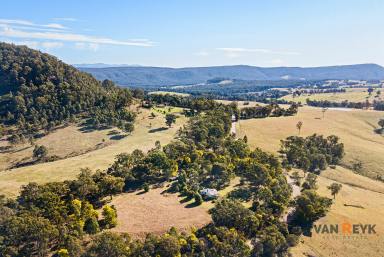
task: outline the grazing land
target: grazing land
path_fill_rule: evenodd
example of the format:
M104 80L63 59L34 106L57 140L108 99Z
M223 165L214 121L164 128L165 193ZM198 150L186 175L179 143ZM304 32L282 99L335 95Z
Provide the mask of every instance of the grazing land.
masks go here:
M43 145L47 148L49 156L56 156L61 159L76 156L117 143L119 138L124 137L125 134L121 132L121 130L116 128L99 130L92 130L86 129L81 126L71 125L66 127L62 127L35 141L34 144L39 146ZM12 148L7 141L3 140L0 144L4 149L0 156L0 170L4 170L9 169L20 163L31 161L33 160L33 150L34 148L30 143L22 144Z
M334 134L340 137L345 146L346 155L343 161L343 165L350 166L356 159L363 163L361 174L372 177L384 174L384 137L374 132L378 119L382 117L382 113L373 111L353 110L346 111L338 110L328 110L322 120L321 108L304 107L299 109L298 116L260 119L242 120L236 124L239 136L247 135L249 144L255 147L260 147L265 150L277 153L280 146L280 140L292 135L297 135L296 123L301 120L303 124L301 131L301 136L307 136L315 133L327 135ZM335 182L342 184L342 188L328 214L314 224L340 224L344 222L363 224L377 224L376 235L361 239L342 238L342 236L335 238L314 233L310 237L302 236L299 245L291 249L292 256L383 256L384 252L381 246L384 242L384 228L379 225L384 223L384 204L383 200L384 192L384 183L357 174L348 169L338 166L334 169L328 168L318 178L318 193L323 196L331 197L330 192L326 187Z
M324 117L321 108L307 107L302 107L296 116L259 119L240 120L237 124L237 130L240 137L247 135L249 144L255 147L259 147L266 151L277 152L280 147L280 140L292 135L298 135L298 131L295 125L300 121L304 122L300 134L302 136L308 136L315 133L325 135L336 135L340 137L345 146L345 150L346 154L343 160L342 164L347 167L351 168L357 163L361 162L362 166L358 171L360 174L374 178L384 175L384 136L374 132L378 127L377 122L383 117L383 113L379 111L373 111L344 109L340 110L330 109L325 112Z
M382 246L384 243L384 228L382 225L384 222L384 204L383 200L384 194L384 184L380 182L369 179L339 167L335 170L330 169L323 172L318 178L318 193L323 196L331 197L330 192L327 188L332 182L342 183L342 188L327 215L316 222L315 225L324 224L340 224L344 222L348 222L352 224L376 224L376 234L372 235L367 235L360 238L354 237L345 237L341 234L335 236L318 234L313 232L311 237L302 236L300 244L290 250L293 256L329 256L342 257L347 256L351 257L368 256L384 256L384 252Z
M164 95L168 94L171 95L184 96L186 97L190 95L190 94L185 93L181 93L169 91L155 91L147 93L149 94L153 94Z
M180 115L175 124L170 128L166 127L163 113L157 113L155 117L150 117L151 110L141 109L135 123L135 129L132 134L119 140L112 144L100 149L76 156L52 162L38 164L0 172L0 194L4 194L10 196L16 196L21 186L30 182L35 182L42 183L56 181L63 181L69 179L74 179L79 173L81 168L87 167L94 171L98 169L106 169L113 161L116 155L125 152L130 152L136 149L140 149L146 151L154 147L155 142L159 141L163 144L169 143L174 137L181 126L186 122L186 118ZM66 133L58 131L55 133L60 133L64 136L60 141L67 141Z
M190 227L195 227L199 228L211 222L211 218L206 209L201 206L190 208L188 207L190 203L181 201L184 198L178 197L178 194L163 192L168 188L164 187L162 188L151 189L148 193L138 192L126 193L116 196L110 203L117 207L118 221L118 226L112 229L113 231L122 232L128 232L132 235L138 237L143 237L148 233L161 234L167 232L172 226L182 231L189 231Z
M375 89L371 95L368 94L368 88L346 88L346 92L329 93L309 94L303 94L299 96L293 97L292 94L287 95L281 98L288 101L292 101L297 102L306 103L306 99L321 101L341 102L347 100L350 102L364 102L367 100L371 101L375 100L379 100L382 98L376 97L376 91L381 89Z

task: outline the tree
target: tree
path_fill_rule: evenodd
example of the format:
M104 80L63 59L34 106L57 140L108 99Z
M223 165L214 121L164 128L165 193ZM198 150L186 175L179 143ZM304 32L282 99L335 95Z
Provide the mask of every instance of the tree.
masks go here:
M317 188L317 184L316 186L317 180L317 175L312 173L308 173L304 182L302 185L303 190L316 190Z
M302 227L311 227L313 223L318 219L324 216L327 212L332 204L332 200L326 197L319 196L314 190L304 190L301 195L300 195L295 198L295 210L293 213L293 217L292 222L294 225L298 225Z
M381 132L383 133L384 131L384 119L380 119L378 123L378 124L381 128Z
M150 188L148 184L149 183L145 183L144 182L143 187L144 192L149 192Z
M201 197L200 193L196 192L194 195L195 204L197 205L201 205L203 201L202 196Z
M120 235L115 233L109 232L105 232L95 237L88 251L90 256L99 257L103 257L107 256L112 257L123 257L130 256L130 246L129 248L130 239L128 235L124 234Z
M300 121L296 124L296 128L297 128L299 133L298 134L300 135L301 130L303 123L304 122Z
M67 249L63 248L62 248L58 250L57 253L58 257L70 257L69 251Z
M235 228L240 231L242 231L245 235L250 237L254 236L257 232L259 227L260 222L257 216L250 210L244 207L240 202L232 200L224 199L217 202L214 208L210 210L211 215L215 225L218 226L224 226L228 228Z
M299 173L297 172L299 171L294 171L291 176L291 177L294 181L294 183L298 186L302 185L301 184L301 179L302 179Z
M165 118L166 120L166 125L169 127L173 126L171 125L174 124L176 122L176 118L177 118L175 114L166 114Z
M56 227L47 219L46 219L27 212L19 216L13 216L1 226L1 234L6 236L5 246L8 247L17 253L13 256L31 256L30 253L35 253L36 256L47 256L49 252L50 246L58 237L59 233Z
M126 122L123 127L124 132L129 133L133 132L134 128L134 126L133 122Z
M100 232L99 224L97 218L95 216L91 216L93 217L89 217L85 222L84 229L88 234L95 234L99 232Z
M108 206L110 205L105 205L103 208L102 214L104 219L103 220L103 225L107 228L112 228L116 226L117 224L117 213L114 207Z
M48 149L44 146L43 145L39 146L35 145L35 147L33 151L33 157L38 160L42 160L43 159L47 156L48 152Z
M72 192L78 196L81 200L85 200L85 199L89 200L94 198L98 193L99 192L99 188L95 181L94 180L91 174L91 170L88 168L84 168L86 169L81 169L81 173L78 175L77 180L72 181L70 185L71 189Z
M342 187L342 185L337 183L332 183L331 185L327 187L331 192L331 194L334 198L335 200L335 197L340 191Z
M329 109L325 107L323 107L322 110L323 120L325 116L325 112Z
M109 195L112 201L112 199L113 195L118 193L122 192L124 185L125 185L124 180L123 178L117 177L111 175L103 174L99 183L99 186L104 195Z

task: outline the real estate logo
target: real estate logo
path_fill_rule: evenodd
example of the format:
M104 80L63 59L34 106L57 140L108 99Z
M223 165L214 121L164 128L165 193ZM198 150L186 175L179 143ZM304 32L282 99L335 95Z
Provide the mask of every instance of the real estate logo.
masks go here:
M331 236L339 238L341 237L345 239L361 239L368 238L368 236L376 234L376 224L364 224L358 223L342 222L344 223L328 224L315 224L313 231L317 234L325 236Z

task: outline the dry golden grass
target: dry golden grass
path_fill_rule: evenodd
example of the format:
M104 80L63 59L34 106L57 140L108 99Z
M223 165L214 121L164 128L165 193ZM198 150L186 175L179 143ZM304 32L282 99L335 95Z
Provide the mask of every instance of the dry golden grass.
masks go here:
M292 135L298 135L298 131L295 125L300 121L304 122L301 131L301 136L307 136L316 133L318 134L329 135L333 134L339 136L345 145L346 155L342 163L350 168L355 161L361 161L363 165L362 174L376 178L377 175L384 175L384 137L373 131L378 127L377 122L384 116L383 112L376 111L356 110L349 109L345 110L337 110L329 109L325 114L324 119L322 119L322 113L320 108L306 107L302 107L296 116L288 117L274 117L263 119L256 119L242 120L238 122L237 127L238 136L242 137L247 134L249 144L253 147L257 146L267 151L273 152L277 152L280 147L280 140Z
M177 228L182 231L187 231L192 227L202 227L210 222L211 218L206 209L200 206L190 207L190 202L183 203L182 198L175 194L165 193L166 187L162 188L152 189L146 193L139 192L127 193L122 194L114 198L111 203L117 207L118 221L118 226L112 231L129 233L135 237L143 237L147 233L161 234L167 231L172 227Z
M342 257L379 256L384 256L384 225L384 203L383 199L384 195L384 184L361 176L344 169L328 170L318 177L319 194L331 198L330 192L327 188L331 183L335 182L341 183L346 182L337 196L328 214L324 217L318 220L315 224L340 224L344 222L348 222L352 224L376 224L376 234L363 237L343 237L341 234L334 237L313 233L311 237L301 236L301 243L297 246L291 249L292 256L315 256L319 257L326 256ZM348 185L352 182L359 186L354 186ZM355 207L350 205L360 206L364 208Z
M113 161L116 155L125 152L129 152L135 149L140 149L146 151L152 148L157 140L164 144L170 142L174 137L181 126L186 123L186 118L181 116L177 119L176 123L169 129L162 129L165 125L164 115L159 114L153 119L149 118L150 110L142 109L135 123L135 130L131 135L124 138L109 146L77 156L53 162L38 164L31 166L14 169L0 172L0 194L4 194L8 196L13 196L17 195L21 185L27 184L29 182L33 182L42 183L56 181L61 181L75 178L82 168L88 167L93 170L100 169L106 169ZM65 141L66 137L61 139ZM149 133L151 129L153 132Z
M110 145L118 141L114 139L114 135L110 134L115 131L120 133L120 129L107 129L103 130L81 131L81 126L70 125L70 126L58 129L43 137L36 140L34 144L47 147L49 156L55 155L61 158L74 156ZM33 147L29 142L25 144L19 145L7 151L0 154L0 170L5 170L10 168L20 161L32 161ZM1 146L6 146L10 145L6 141L2 141Z
M320 101L321 100L326 100L334 102L341 102L347 100L351 102L364 102L368 99L370 101L374 100L374 99L378 100L381 98L375 98L376 93L377 89L376 88L370 97L367 91L368 88L347 88L345 93L333 93L311 94L313 95L306 94L293 98L291 94L280 98L289 101L293 101L297 102L306 103L306 99L316 100Z
M247 134L249 144L254 147L260 147L265 150L276 153L280 146L280 140L292 135L297 135L296 123L301 120L303 124L301 132L302 137L315 133L327 135L334 134L339 136L345 145L346 154L344 163L349 164L356 159L362 161L365 174L373 176L377 174L384 174L384 137L374 132L378 119L384 116L382 112L355 110L344 111L338 110L328 110L323 120L320 108L304 107L299 110L298 116L247 120L238 122L237 129L239 138ZM302 237L299 245L290 250L294 256L336 256L341 257L384 256L384 251L382 247L384 243L384 189L384 183L356 174L347 169L337 166L336 169L328 169L322 172L318 179L319 193L324 196L331 197L330 192L327 188L333 182L341 183L343 186L335 201L326 217L320 219L316 224L332 224L346 222L367 224L376 224L377 234L360 239L331 238L313 233L311 237ZM343 205L360 205L364 208Z
M153 94L164 95L168 94L170 95L183 96L185 97L191 95L186 93L182 93L167 91L152 91L154 92L149 92L149 94Z

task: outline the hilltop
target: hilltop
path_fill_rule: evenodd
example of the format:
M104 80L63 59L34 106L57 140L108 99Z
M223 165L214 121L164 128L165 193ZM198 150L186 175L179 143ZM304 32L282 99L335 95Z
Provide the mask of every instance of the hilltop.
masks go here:
M113 82L109 81L100 82L89 74L78 70L72 66L66 64L55 57L29 48L25 46L19 46L0 42L0 123L8 127L7 134L35 134L42 129L48 130L69 120L73 120L79 117L91 117L94 125L106 124L115 125L119 121L132 122L134 117L128 112L122 108L128 106L132 103L132 96L129 90L116 87Z
M348 65L304 68L300 67L279 67L267 68L243 65L229 66L203 67L181 68L149 67L115 67L89 68L89 66L79 66L80 70L90 73L100 80L109 79L120 85L129 86L145 86L180 85L204 83L208 80L219 78L223 78L243 80L260 80L269 81L288 80L315 80L338 79L365 80L379 80L384 79L384 68L376 64L358 64L354 65Z

